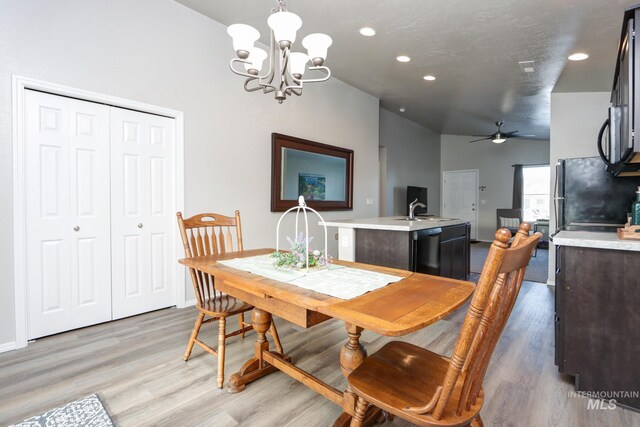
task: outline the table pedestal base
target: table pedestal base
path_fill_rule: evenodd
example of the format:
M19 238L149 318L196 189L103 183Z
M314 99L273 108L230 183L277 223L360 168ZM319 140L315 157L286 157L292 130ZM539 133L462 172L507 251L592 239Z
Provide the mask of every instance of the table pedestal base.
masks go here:
M255 307L252 313L252 324L257 333L257 338L254 349L254 356L246 362L239 371L231 376L227 391L231 393L242 392L247 384L278 370L282 371L293 378L303 383L326 398L341 406L344 412L334 422L334 427L345 427L350 425L352 416L356 409L357 396L349 386L342 392L328 385L292 364L289 356L283 353L270 351L268 342L265 335L271 326L272 318L270 313ZM342 373L346 377L366 359L366 353L359 340L363 328L351 324L345 324L348 340L340 351L340 365ZM386 417L382 410L369 405L365 414L363 425L368 426L385 421Z
M363 427L366 427L384 423L388 419L392 419L392 417L387 417L387 413L379 409L371 406L368 409L363 422ZM351 422L352 416L344 411L333 423L333 427L349 427Z
M245 388L245 385L278 370L275 366L269 364L263 361L262 363L262 367L260 367L260 361L258 358L252 357L241 368L238 372L233 374L230 379L227 390L230 394L242 392ZM282 358L290 362L291 358L287 355L281 355Z

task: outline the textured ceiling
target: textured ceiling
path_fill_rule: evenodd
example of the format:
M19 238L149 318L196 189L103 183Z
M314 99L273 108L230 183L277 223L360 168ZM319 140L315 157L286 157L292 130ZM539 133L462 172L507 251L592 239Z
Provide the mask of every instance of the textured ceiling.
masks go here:
M329 34L334 40L325 63L332 71L332 76L381 99L381 107L397 112L400 105L406 108L405 116L440 133L469 135L495 133L494 120L505 120L504 131L519 130L521 134L533 134L539 139L549 139L550 92L610 91L624 9L639 0L447 0L350 0L341 2L288 0L287 8L303 19L298 41L306 34L320 31ZM175 0L225 25L245 22L261 31L263 43L268 44L266 20L275 0ZM570 64L566 56L577 51L588 52L590 59ZM518 61L535 60L535 73L526 74L521 71ZM373 37L363 37L357 32L361 26L372 26L378 33ZM394 59L401 54L411 56L412 62L403 64ZM432 73L438 80L429 83L421 78Z

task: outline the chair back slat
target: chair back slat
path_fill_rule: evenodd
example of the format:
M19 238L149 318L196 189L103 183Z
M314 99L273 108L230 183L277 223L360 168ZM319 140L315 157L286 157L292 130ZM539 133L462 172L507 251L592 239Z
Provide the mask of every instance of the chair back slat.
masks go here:
M233 246L232 237L230 231L230 227L226 227L226 247L229 248L230 251L233 251Z
M222 254L233 251L233 240L235 236L237 250L242 251L241 223L239 211L235 211L235 217L230 217L212 213L202 213L183 220L181 212L176 213L186 257L191 257ZM205 273L189 268L193 284L198 306L202 307L207 300L218 297L218 292L215 287L214 277ZM228 298L227 304L235 303ZM225 235L222 230L223 226L227 230ZM235 228L235 234L230 230Z
M227 248L226 248L224 236L223 231L221 227L218 227L218 233L219 249L221 253L225 253L228 252Z
M219 248L218 250L217 239L215 229L215 227L210 227L209 241L212 253L212 254L219 253L220 253Z
M461 392L457 413L473 405L478 396L487 366L517 297L524 275L525 269L540 238L540 232L528 237L530 225L522 223L511 247L507 246L512 234L505 228L496 231L496 238L491 246L469 308L451 358L432 417L437 420L441 419L448 403L459 381L462 380Z
M202 256L206 255L204 247L204 240L199 228L194 228L192 232L194 232L196 236L197 248L197 256Z

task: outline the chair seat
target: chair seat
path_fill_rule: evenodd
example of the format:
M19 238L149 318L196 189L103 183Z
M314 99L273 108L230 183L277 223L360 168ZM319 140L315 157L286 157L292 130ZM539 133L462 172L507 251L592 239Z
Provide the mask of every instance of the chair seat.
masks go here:
M205 300L202 307L198 306L198 310L212 317L226 317L251 310L253 309L253 306L231 296L222 294L210 299Z
M442 419L436 421L430 414L420 415L402 411L406 407L421 407L430 402L438 386L442 385L449 365L449 359L409 343L394 341L387 344L374 354L368 357L349 375L348 380L351 386L357 394L373 405L401 417L418 425L435 426L449 426L466 425L479 412L483 402L483 391L470 411L465 411L459 416L454 415L458 404L462 381L459 381L449 401Z

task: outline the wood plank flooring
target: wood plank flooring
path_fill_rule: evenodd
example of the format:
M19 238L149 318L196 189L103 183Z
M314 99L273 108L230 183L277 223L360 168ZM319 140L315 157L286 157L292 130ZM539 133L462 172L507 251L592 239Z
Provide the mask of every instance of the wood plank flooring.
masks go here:
M172 308L41 339L21 350L0 354L0 426L16 422L92 393L98 393L118 426L329 426L341 412L339 408L285 375L278 372L249 385L243 393L232 395L215 388L216 360L196 347L190 360L186 364L181 358L195 318L195 308L179 309ZM553 289L538 283L525 282L513 314L494 356L485 384L487 399L482 415L486 426L586 426L611 427L640 426L640 413L620 408L613 410L588 410L586 398L567 396L573 389L572 378L560 376L554 363L553 320ZM340 389L344 388L345 382L338 368L339 351L346 338L342 323L333 321L305 330L277 318L280 335L285 349L300 366ZM450 355L466 308L436 324L402 339ZM230 339L227 346L226 381L252 353L255 334L251 332L244 341L237 337ZM370 354L390 339L365 331L361 339ZM217 328L215 324L203 329L207 341L216 343ZM396 419L383 426L407 426L404 421ZM234 327L238 323L233 319L227 322Z

